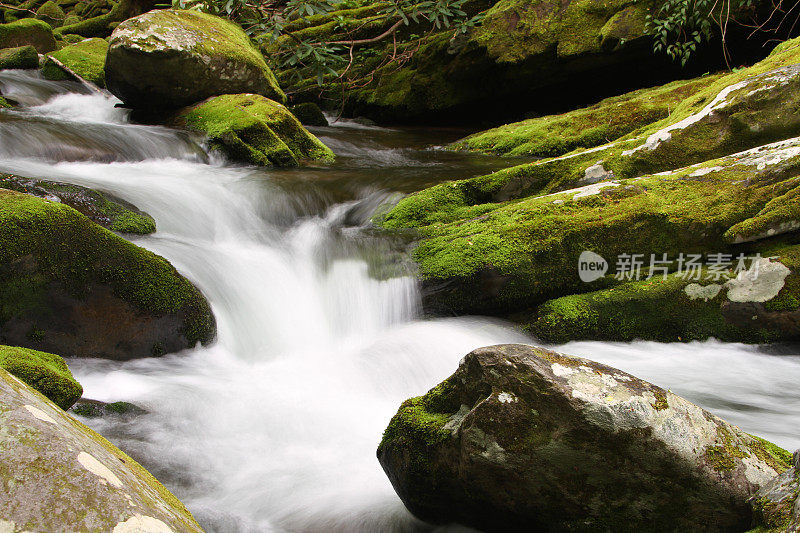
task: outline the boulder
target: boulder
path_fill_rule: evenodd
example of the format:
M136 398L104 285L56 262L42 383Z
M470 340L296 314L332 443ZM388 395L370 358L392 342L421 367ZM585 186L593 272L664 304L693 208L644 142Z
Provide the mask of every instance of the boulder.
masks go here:
M155 222L151 216L141 211L131 204L112 195L84 187L63 183L40 180L10 175L0 174L0 188L12 190L67 205L75 209L96 223L115 232L142 235L155 232L156 228Z
M148 412L132 403L121 401L109 403L91 399L81 398L70 408L70 412L82 417L87 418L119 417L130 418L146 414Z
M180 107L195 103L212 96L233 93L256 93L284 103L286 98L260 52L254 47L245 33L230 21L200 12L168 9L153 11L123 22L113 31L106 61L106 79L109 90L129 106L137 108Z
M28 385L42 394L63 410L67 410L81 397L83 390L81 385L75 380L63 359L57 355L23 348L7 346L0 346L0 367L23 381Z
M202 532L201 528L181 502L140 465L105 439L73 418L22 382L0 369L0 483L5 488L0 493L0 506L3 510L0 525L3 531L27 531Z
M42 66L42 73L45 78L52 80L64 80L73 78L71 73L63 69L62 65L83 79L101 87L105 87L105 60L109 45L105 39L97 38L90 38L64 47L57 51L47 54L45 61Z
M0 342L56 353L66 357L95 357L121 360L160 355L211 342L215 334L215 322L208 303L199 291L164 259L125 240L66 205L0 188Z
M35 19L23 19L18 21L5 24L0 24L0 48L9 48L30 45L34 47L39 53L46 53L56 49L56 44L52 29L50 25L43 21Z
M181 110L171 123L206 135L211 145L225 153L230 159L258 165L289 167L298 165L301 160L333 161L334 153L306 130L284 105L259 95L251 94L237 94L213 97L196 105Z
M325 127L329 125L328 121L324 114L317 104L310 102L297 104L291 107L292 114L305 126Z
M664 255L676 260L679 254L755 253L771 239L790 244L800 225L796 186L800 124L793 110L799 103L798 39L781 44L767 59L747 69L714 79L681 102L669 117L603 145L521 165L471 179L443 183L408 196L377 220L384 228L395 230L415 229L420 239L414 254L424 286L425 307L433 313L475 313L508 316L530 327L537 306L554 298L609 289L620 284L608 275L586 284L577 276L578 259L584 251L593 251L612 263L622 254ZM791 320L784 326L772 321L768 331L728 327L717 331L711 324L721 324L719 299L711 321L696 328L689 323L675 330L664 313L663 333L673 340L717 333L732 340L795 339L798 333ZM794 298L783 299L780 310L767 301L765 310L794 313L800 306ZM620 298L642 293L632 286L630 291L614 292L615 316L624 310ZM568 320L581 321L584 303L577 308L560 306ZM553 327L553 338L581 329ZM656 299L663 303L667 285L659 285ZM725 315L741 326L744 315ZM631 316L631 321L642 325L646 318ZM683 288L672 284L670 289L678 296ZM627 328L624 338L643 327ZM568 115L549 118L555 125ZM682 305L676 302L675 312L680 316ZM675 272L676 261L668 267Z
M51 27L55 28L63 24L66 18L66 14L58 4L52 0L47 0L36 12L35 18L48 23Z
M34 69L39 67L39 58L36 49L30 45L20 47L0 49L0 69Z
M399 496L414 515L431 523L457 523L487 531L745 531L754 518L748 500L789 466L769 451L775 449L673 393L618 370L590 361L524 345L503 345L477 349L463 358L455 374L421 397L405 401L387 427L377 456Z
M781 474L761 489L752 500L757 525L761 527L755 531L774 533L795 533L800 532L800 474L800 449L794 453L791 463L793 467Z

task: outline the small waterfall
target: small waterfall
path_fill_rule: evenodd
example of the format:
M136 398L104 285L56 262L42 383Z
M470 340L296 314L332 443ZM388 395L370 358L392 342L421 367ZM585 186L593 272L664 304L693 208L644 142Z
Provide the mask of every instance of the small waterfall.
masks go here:
M263 170L233 166L205 154L195 140L168 129L132 125L110 96L82 93L72 84L47 82L34 75L0 71L0 85L26 108L0 113L0 171L69 182L111 192L155 216L159 232L135 242L166 257L208 296L219 323L217 344L165 357L120 363L96 360L72 360L70 365L89 397L107 401L130 400L149 412L133 419L98 419L89 423L138 459L175 492L209 531L231 532L298 531L431 531L405 511L374 456L382 431L403 400L425 392L454 371L461 357L475 347L499 343L533 341L501 323L479 318L420 320L418 290L412 275L379 276L387 264L402 273L395 245L363 230L373 209L390 194L446 178L446 172L482 171L450 155L418 150L400 132L371 127L321 127L317 133L340 151L341 159L332 169ZM800 380L800 356L776 357L761 354L757 348L708 342L690 345L575 343L563 350L620 367L696 400L750 431L795 448L800 397L792 384Z

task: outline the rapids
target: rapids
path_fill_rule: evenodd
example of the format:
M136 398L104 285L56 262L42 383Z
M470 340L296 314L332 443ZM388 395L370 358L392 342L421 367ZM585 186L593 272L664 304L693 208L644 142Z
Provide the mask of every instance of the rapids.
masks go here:
M498 321L474 317L427 320L421 317L419 293L406 258L405 244L374 235L368 223L373 210L398 195L450 178L483 174L504 164L491 158L428 150L423 147L456 137L453 131L394 130L345 122L312 130L340 156L336 165L288 170L263 170L233 165L206 151L200 139L164 128L134 125L112 97L87 93L77 84L48 82L29 72L0 71L1 92L24 105L19 111L0 110L0 171L73 183L113 193L153 215L159 231L134 242L166 257L207 295L219 323L218 341L212 346L163 357L120 363L97 360L68 361L87 397L107 401L130 401L149 411L144 416L85 420L144 464L178 496L210 532L287 531L433 531L413 518L395 495L374 454L383 430L403 399L425 392L454 371L460 358L474 347L507 342L536 342ZM800 357L796 348L776 349L712 342L684 344L574 342L557 349L613 365L679 393L749 431L792 449L800 447L796 429L800 424Z

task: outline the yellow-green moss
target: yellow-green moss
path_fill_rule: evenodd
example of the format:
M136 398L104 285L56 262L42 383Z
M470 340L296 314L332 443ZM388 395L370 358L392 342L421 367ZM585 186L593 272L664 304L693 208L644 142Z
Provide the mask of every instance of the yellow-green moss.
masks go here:
M63 359L57 355L24 348L0 345L0 367L17 377L44 395L65 411L81 397L83 390L81 385L75 380Z
M33 46L28 45L20 47L4 49L0 49L0 69L34 69L38 67L39 63L38 53Z
M302 160L333 161L333 152L304 128L285 106L262 96L247 94L215 96L181 112L178 122L184 124L189 128L207 135L211 143L220 148L232 159L260 165L295 166Z
M105 77L104 68L105 60L108 49L108 43L105 39L97 38L91 38L65 47L55 52L50 53L42 67L42 72L45 78L53 80L68 79L72 77L52 61L51 57L56 59L84 79L100 87L105 87Z
M4 24L0 24L0 48L10 48L28 45L34 46L39 53L45 53L55 49L56 45L51 26L45 22L37 19L27 18L15 22Z

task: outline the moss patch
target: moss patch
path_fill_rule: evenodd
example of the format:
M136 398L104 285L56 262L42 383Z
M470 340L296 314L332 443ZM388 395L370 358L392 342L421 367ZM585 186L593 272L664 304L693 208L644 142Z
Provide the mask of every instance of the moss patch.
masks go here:
M73 77L56 64L51 58L56 59L84 79L100 87L105 87L105 73L104 68L105 60L108 49L108 41L98 38L92 38L66 46L60 50L49 54L42 67L42 72L45 78L52 80L60 80L69 79Z
M29 349L0 345L0 367L17 377L44 395L65 411L80 398L83 391L82 386L75 380L63 359L57 355Z
M30 45L20 47L4 49L0 49L0 69L34 69L39 67L39 58L36 49Z
M211 144L220 148L232 159L260 165L297 166L301 160L333 161L333 152L304 128L284 105L261 96L250 94L240 94L215 97L181 112L176 122L194 130L207 135Z

